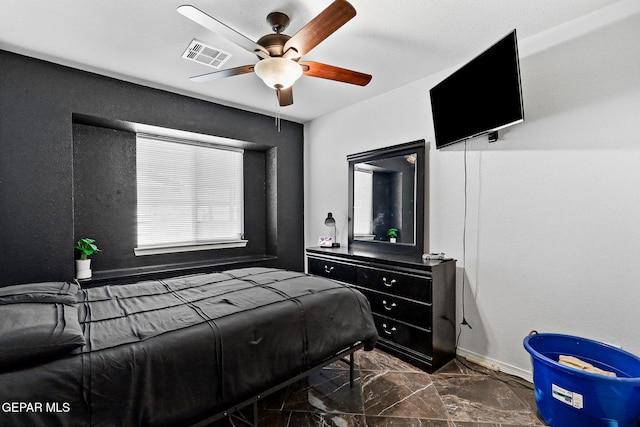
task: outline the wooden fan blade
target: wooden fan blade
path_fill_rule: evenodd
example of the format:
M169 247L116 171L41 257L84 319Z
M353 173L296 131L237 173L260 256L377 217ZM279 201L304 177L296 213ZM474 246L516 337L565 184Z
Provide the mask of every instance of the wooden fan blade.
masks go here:
M288 87L290 88L280 90L276 90L276 93L279 103L280 106L286 106L291 105L293 104L293 100L292 87Z
M201 83L212 81L224 78L242 74L249 73L254 71L254 65L244 65L246 66L237 67L219 71L209 73L197 76L191 77L190 80L194 82Z
M351 19L356 15L356 11L354 7L345 0L336 0L307 24L284 44L284 57L289 59L301 57L307 53Z
M205 28L224 37L239 46L248 51L257 55L262 58L266 58L270 56L269 52L264 48L245 36L230 27L219 21L193 6L189 5L183 5L176 8L179 13Z
M316 62L299 62L303 69L303 74L307 76L322 78L353 84L361 86L366 86L371 81L372 77L371 75L333 66Z

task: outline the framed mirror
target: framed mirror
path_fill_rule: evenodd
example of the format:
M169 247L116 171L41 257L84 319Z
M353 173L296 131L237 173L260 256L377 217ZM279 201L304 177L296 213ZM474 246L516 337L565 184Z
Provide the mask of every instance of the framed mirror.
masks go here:
M349 226L348 243L351 248L364 249L371 251L403 253L419 255L423 254L424 235L425 144L424 139L413 142L347 156L349 167Z

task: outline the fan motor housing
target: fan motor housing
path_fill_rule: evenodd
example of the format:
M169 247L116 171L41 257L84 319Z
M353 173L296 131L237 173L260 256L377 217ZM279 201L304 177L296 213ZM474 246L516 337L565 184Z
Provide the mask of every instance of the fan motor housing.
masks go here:
M290 39L290 36L283 34L269 34L260 38L256 43L262 46L268 50L271 57L278 57L282 56L283 52L283 47L286 42Z

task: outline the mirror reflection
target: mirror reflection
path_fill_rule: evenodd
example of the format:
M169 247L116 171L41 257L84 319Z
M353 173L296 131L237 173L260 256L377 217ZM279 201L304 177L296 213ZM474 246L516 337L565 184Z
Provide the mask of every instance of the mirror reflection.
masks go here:
M353 240L366 241L379 241L400 244L415 244L416 238L416 230L415 226L416 216L415 210L416 204L416 173L417 153L411 153L374 160L355 163L353 167Z

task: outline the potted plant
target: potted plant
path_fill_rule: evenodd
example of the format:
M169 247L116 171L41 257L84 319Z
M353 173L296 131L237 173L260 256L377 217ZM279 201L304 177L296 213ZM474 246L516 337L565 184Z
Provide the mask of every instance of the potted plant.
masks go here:
M76 260L76 279L86 279L91 278L92 274L91 268L91 260L89 257L94 253L102 251L96 246L94 239L84 238L75 243L74 248L80 256Z
M390 228L387 232L387 236L389 237L389 241L392 243L396 243L396 241L398 234L398 229L394 228Z

